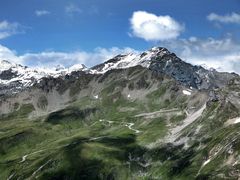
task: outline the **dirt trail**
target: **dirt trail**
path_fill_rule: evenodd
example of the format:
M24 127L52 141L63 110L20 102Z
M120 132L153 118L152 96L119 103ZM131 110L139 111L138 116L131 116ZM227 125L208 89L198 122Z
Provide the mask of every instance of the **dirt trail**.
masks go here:
M160 109L162 110L147 113L143 113L135 115L134 117L144 117L151 118L156 117L162 114L163 113L173 113L173 112L177 113L182 112L177 108L173 108L171 109Z
M141 132L142 131L132 128L133 125L134 127L135 123L127 123L123 126L129 127L128 128L133 131L137 134ZM121 124L122 124L122 122L118 123L120 122L111 121L100 119L99 122L107 122L109 126L110 125L114 123Z
M36 151L32 153L24 155L23 157L22 155L22 160L19 162L22 163L26 161L28 156L42 152L44 151L42 150L38 150L40 151Z
M133 129L132 126L134 126L134 123L127 123L125 126L129 128L129 129L134 131L136 134L142 132L136 129Z

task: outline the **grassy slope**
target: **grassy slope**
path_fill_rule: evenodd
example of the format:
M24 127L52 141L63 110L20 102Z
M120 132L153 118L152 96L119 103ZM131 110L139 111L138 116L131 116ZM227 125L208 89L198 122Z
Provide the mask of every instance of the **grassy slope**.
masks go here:
M131 100L120 93L122 89L116 89L114 84L110 84L99 95L99 99L93 99L89 97L84 97L73 102L66 108L43 117L29 120L28 115L34 108L30 105L25 105L9 116L1 117L0 138L0 179L6 179L10 176L14 179L32 179L36 178L43 179L137 179L218 179L225 177L234 179L234 174L239 165L227 166L225 162L230 157L228 145L229 142L234 142L232 147L237 159L240 145L238 138L239 125L223 127L224 122L228 119L239 115L238 109L228 103L222 104L218 102L210 104L202 117L184 130L186 136L195 136L196 138L189 141L189 148L187 149L182 146L175 146L171 144L164 144L156 148L149 149L146 145L164 137L169 131L169 123L173 125L180 124L185 116L184 111L187 105L187 96L177 96L175 92L169 92L171 82L163 85L157 90L147 95L146 100ZM178 108L182 115L168 114L163 114L159 117L149 118L134 116L146 112L157 111L162 108L167 109ZM210 162L199 170L203 163L212 156ZM214 149L221 150L216 156L211 155ZM196 129L199 125L203 127L194 135ZM127 127L130 123L134 123L132 130ZM136 134L135 130L141 131Z

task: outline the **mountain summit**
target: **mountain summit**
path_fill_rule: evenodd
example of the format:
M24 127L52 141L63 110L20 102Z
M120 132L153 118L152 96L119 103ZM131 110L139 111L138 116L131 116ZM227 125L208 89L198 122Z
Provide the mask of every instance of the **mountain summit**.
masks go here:
M35 69L20 65L8 62L4 60L0 61L0 94L4 94L8 93L13 94L18 92L26 88L28 88L41 81L41 79L47 77L51 77L55 78L60 77L64 78L66 75L70 75L72 72L81 71L92 74L103 74L110 70L119 69L124 69L136 66L141 66L149 69L156 73L160 73L171 76L179 82L186 86L193 88L200 89L206 89L213 88L222 87L231 79L238 76L236 74L226 73L220 73L213 69L209 70L205 69L200 66L194 66L190 64L183 61L179 58L173 53L169 52L166 48L160 47L154 47L149 50L142 53L138 54L131 53L123 55L118 55L107 61L101 64L95 66L89 69L85 65L79 64L73 66L69 68L62 67L58 66L55 70L39 68L35 68Z
M181 83L189 87L200 89L205 89L217 87L221 87L232 78L237 76L236 74L226 73L220 73L213 69L208 70L200 66L194 66L191 64L184 62L173 53L169 52L166 48L160 47L154 47L140 54L135 54L119 55L109 60L102 64L96 66L92 68L96 73L104 73L112 69L118 69L127 68L139 65L148 68L153 71L157 73L161 73L166 74L172 77Z

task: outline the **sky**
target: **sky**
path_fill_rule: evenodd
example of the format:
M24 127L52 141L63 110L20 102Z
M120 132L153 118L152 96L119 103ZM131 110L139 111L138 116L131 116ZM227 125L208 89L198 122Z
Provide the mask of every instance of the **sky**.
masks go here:
M240 73L240 0L204 0L199 1L195 0L125 0L118 1L114 0L11 0L0 0L0 58L9 61L33 67L54 67L60 64L67 67L77 63L82 63L89 67L100 63L118 54L123 53L138 52L147 50L154 46L166 47L184 60L193 64L202 65L215 68L220 71L236 72Z

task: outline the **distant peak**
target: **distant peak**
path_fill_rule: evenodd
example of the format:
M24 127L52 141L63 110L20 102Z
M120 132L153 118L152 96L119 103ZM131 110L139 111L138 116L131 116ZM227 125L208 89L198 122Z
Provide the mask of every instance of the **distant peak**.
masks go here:
M13 63L10 62L6 60L0 60L0 72L3 71L10 69L20 67L18 68L23 68L23 66Z
M55 69L56 71L60 71L65 69L66 68L62 65L60 64L56 66Z
M149 50L152 51L164 51L169 52L167 48L163 47L160 47L156 46L154 47L153 47Z
M87 70L88 68L83 64L76 64L68 68L70 71L78 71Z
M5 68L17 67L21 67L26 68L26 66L23 66L23 65L8 61L9 60L0 60L0 69Z
M170 52L167 48L161 47L153 47L149 50L147 51L156 55L154 56L163 57L165 55L167 55L174 54Z
M3 68L10 67L18 65L17 64L9 62L10 61L4 60L0 60L0 69ZM19 64L19 66L20 66L20 65Z
M9 61L5 60L0 60L0 63L3 64L11 64Z

